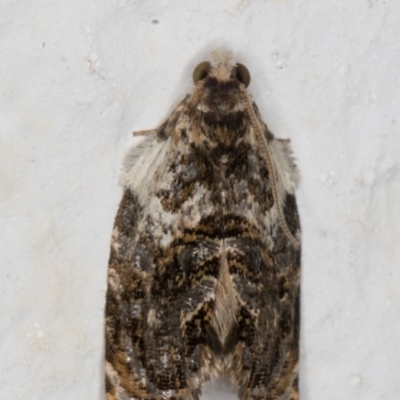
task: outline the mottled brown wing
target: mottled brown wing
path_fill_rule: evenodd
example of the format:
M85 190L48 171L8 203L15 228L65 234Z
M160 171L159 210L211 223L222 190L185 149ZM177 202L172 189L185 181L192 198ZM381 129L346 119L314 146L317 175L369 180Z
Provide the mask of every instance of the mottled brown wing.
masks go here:
M131 192L126 190L121 201L115 221L112 238L108 274L108 284L105 313L106 321L106 391L108 400L121 400L121 387L135 394L139 384L138 376L132 376L132 363L140 363L140 339L141 315L140 310L144 292L144 275L134 267L133 251L134 237L140 212L139 204Z
M221 351L215 330L206 322L213 303L213 292L215 288L215 280L206 281L191 288L193 274L200 276L208 273L203 269L216 268L215 255L219 248L210 241L195 240L183 246L172 246L170 250L156 256L163 270L153 269L149 261L157 251L157 247L152 248L150 244L142 241L146 236L145 232L137 238L138 222L143 216L137 201L131 191L126 191L120 205L113 232L108 277L108 285L106 305L106 391L108 400L142 399L198 399L202 383L209 378L217 362L211 355Z
M198 399L201 385L214 372L216 360L210 354L219 350L215 332L205 320L212 306L215 286L215 278L192 286L194 274L199 278L208 262L215 269L215 254L218 250L212 241L195 240L193 230L188 226L196 221L190 212L185 215L186 223L182 222L181 206L190 183L178 184L188 178L185 171L193 169L198 160L187 153L188 145L183 137L179 142L182 150L171 149L171 137L176 132L177 116L181 111L185 99L164 124L136 150L127 153L124 166L129 172L121 178L126 189L117 214L113 231L108 273L108 286L106 303L106 391L108 400L145 399ZM164 190L164 184L169 179L177 184L176 188L170 186L172 190ZM177 231L182 224L187 227L188 233ZM178 177L177 172L184 163L186 167ZM200 174L208 176L207 171L200 170Z
M239 368L234 368L240 388L240 399L287 400L299 400L298 384L299 339L300 327L300 250L293 247L284 233L279 229L273 251L265 251L262 255L258 266L263 289L259 292L259 298L248 301L245 307L240 310L238 318L236 357ZM294 198L292 196L286 200L285 213L289 227L298 226L298 220ZM253 313L257 309L261 311L255 318ZM255 293L247 293L248 299ZM242 296L246 298L245 290Z
M233 380L239 387L239 399L244 400L299 400L298 383L299 339L300 327L300 248L294 245L284 232L281 225L277 224L270 232L266 231L261 236L259 231L250 229L240 241L236 240L237 255L230 260L230 269L235 287L242 301L237 316L237 325L228 340L230 373ZM265 192L254 191L253 198L265 207L261 214L253 213L254 221L262 220L264 216L272 213L273 202L268 171L263 167L264 163L261 156L256 164L258 169L256 176L262 179L257 186L265 188ZM283 204L283 213L287 226L294 237L299 237L300 225L294 194L284 193ZM232 174L232 183L239 181L242 168L236 162L235 167L239 171ZM278 140L267 130L266 138L271 142ZM272 239L272 246L265 241L269 235ZM250 174L246 179L251 179Z

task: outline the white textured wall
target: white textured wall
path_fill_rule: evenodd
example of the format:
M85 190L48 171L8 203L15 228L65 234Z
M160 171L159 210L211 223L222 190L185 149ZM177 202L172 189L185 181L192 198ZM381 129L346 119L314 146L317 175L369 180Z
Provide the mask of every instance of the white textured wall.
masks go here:
M0 195L1 251L0 322L0 399L82 400L103 398L103 311L110 230L121 194L117 181L120 158L131 131L157 127L191 87L191 70L216 47L231 48L239 61L247 65L253 77L249 88L270 128L280 138L290 137L302 175L298 201L303 231L303 270L301 400L360 400L399 399L400 319L400 100L400 2L393 0L228 0L176 1L92 0L0 0L0 136L1 184Z

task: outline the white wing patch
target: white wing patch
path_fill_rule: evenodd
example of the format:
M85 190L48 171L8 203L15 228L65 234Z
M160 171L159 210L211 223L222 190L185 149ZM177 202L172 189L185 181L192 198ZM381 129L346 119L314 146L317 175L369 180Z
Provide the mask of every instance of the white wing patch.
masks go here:
M157 182L155 175L160 166L168 161L167 153L170 148L171 138L161 141L157 139L156 135L152 135L147 137L137 145L131 147L124 156L122 173L120 177L120 183L125 189L129 189L134 193L138 195L139 200L142 205L146 204L148 196L151 191L154 182Z
M275 139L268 143L272 160L276 173L278 194L283 196L284 199L285 192L289 194L293 194L297 186L300 179L300 175L294 161L289 143Z

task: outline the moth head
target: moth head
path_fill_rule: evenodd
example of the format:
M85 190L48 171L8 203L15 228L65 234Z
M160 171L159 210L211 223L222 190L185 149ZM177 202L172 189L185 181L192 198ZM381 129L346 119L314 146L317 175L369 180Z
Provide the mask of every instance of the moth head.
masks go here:
M194 69L193 74L193 81L196 85L198 82L206 80L208 78L213 77L218 80L223 81L235 80L242 84L247 88L250 83L250 72L243 64L237 63L232 67L228 68L224 65L214 65L207 61L203 61Z
M241 111L244 107L242 99L243 88L247 88L250 82L250 74L247 68L243 64L231 62L230 53L219 53L213 53L213 57L211 62L205 61L197 65L193 72L193 80L198 90L200 90L200 98L198 108L205 112L212 112L224 115L237 111Z

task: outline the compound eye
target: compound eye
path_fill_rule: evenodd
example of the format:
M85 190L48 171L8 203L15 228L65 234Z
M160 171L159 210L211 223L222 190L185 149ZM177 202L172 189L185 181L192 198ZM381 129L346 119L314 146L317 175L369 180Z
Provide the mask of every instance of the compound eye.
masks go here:
M203 62L199 64L198 64L194 70L192 75L193 81L196 84L200 81L207 77L208 74L211 66L210 62Z
M251 78L248 70L243 64L237 63L236 66L236 76L239 81L240 82L245 85L246 89L249 86Z

